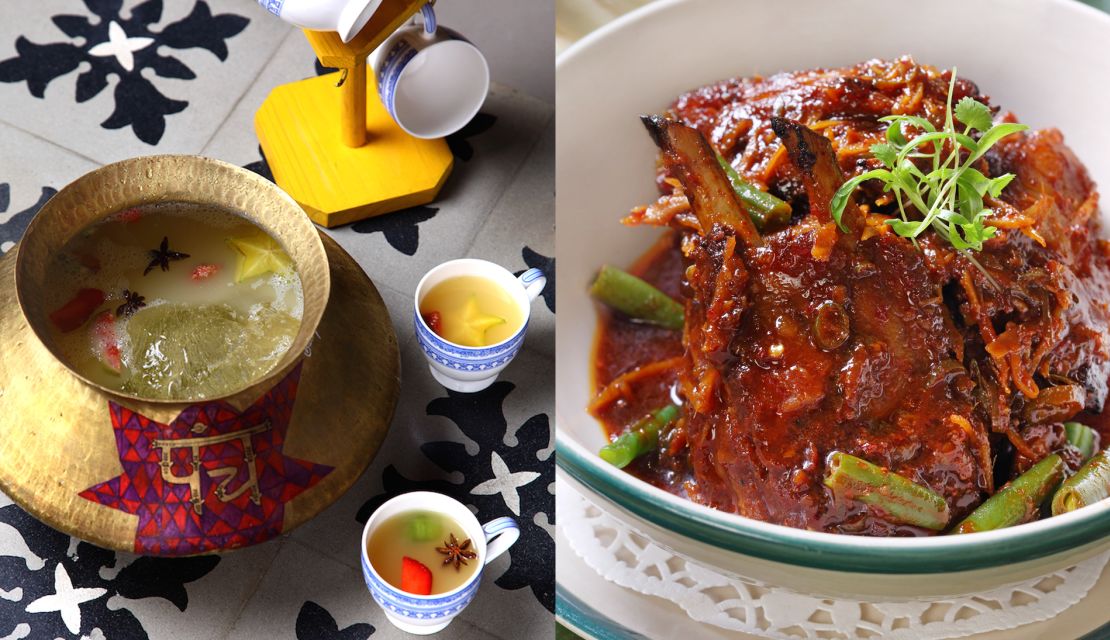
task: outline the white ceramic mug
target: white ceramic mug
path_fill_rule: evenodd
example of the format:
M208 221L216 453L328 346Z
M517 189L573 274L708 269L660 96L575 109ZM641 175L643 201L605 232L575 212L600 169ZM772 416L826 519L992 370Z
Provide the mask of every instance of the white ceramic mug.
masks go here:
M480 50L454 30L437 26L434 10L428 3L421 10L423 27L414 23L397 30L372 53L370 62L377 80L378 92L384 106L398 125L412 136L425 139L440 138L460 130L472 119L484 102L489 86L489 67Z
M373 598L382 608L390 622L403 631L419 635L428 635L444 629L469 603L477 592L485 565L508 550L519 537L519 527L513 519L508 517L498 518L482 525L465 505L447 496L432 492L411 492L394 497L383 504L373 513L365 525L361 541L361 562L364 578ZM393 516L410 511L425 511L443 514L464 528L463 536L471 540L480 564L477 570L466 583L448 592L426 596L410 594L391 585L380 576L368 558L368 542L373 531L383 522Z
M530 316L531 302L539 296L546 284L546 278L540 269L531 268L518 277L499 265L480 259L459 259L442 263L428 272L418 284L414 298L414 325L417 336L434 378L448 389L463 392L477 392L489 386L516 355L523 343ZM443 281L457 276L478 276L490 280L512 296L521 312L523 320L517 331L510 337L496 344L483 347L468 347L448 341L433 332L420 314L420 303L431 288Z
M343 42L349 42L366 24L381 4L383 0L258 0L260 5L283 20L298 27L311 30L338 32Z

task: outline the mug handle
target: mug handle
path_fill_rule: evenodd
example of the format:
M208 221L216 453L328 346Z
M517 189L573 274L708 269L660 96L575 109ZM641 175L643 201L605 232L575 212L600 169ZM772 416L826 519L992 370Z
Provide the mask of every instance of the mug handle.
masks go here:
M531 302L538 297L545 287L546 283L546 278L541 269L535 268L530 268L517 278L525 288L525 292Z
M508 550L519 538L520 530L515 520L509 517L502 517L491 521L482 526L483 531L486 537L487 545L485 565Z

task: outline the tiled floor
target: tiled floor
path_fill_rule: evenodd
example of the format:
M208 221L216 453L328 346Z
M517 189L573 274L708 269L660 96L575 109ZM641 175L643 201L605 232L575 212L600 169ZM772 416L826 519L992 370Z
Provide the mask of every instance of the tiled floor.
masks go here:
M410 329L412 291L423 272L441 261L466 255L491 259L516 272L538 265L554 277L553 105L495 83L480 116L451 141L457 164L437 203L328 231L371 275L388 306L402 347L403 392L389 436L368 471L334 505L290 535L219 559L151 562L82 545L40 525L0 494L0 638L218 639L267 637L312 640L400 637L369 598L358 568L358 540L367 514L383 494L425 488L447 492L472 506L482 521L513 513L524 531L516 547L487 567L478 597L441 638L537 638L553 633L553 417L554 295L534 302L527 346L494 387L475 396L450 395L432 379ZM67 0L9 0L0 6L0 249L7 251L21 235L31 213L55 190L102 163L154 153L197 153L259 168L261 159L252 116L273 86L316 74L314 58L303 36L247 0L127 1L117 13L110 2ZM58 565L70 576L73 586L105 589L103 595L78 605L78 629L69 628L59 612L27 613L33 599L54 593ZM127 55L102 55L113 21L123 29L116 48L132 48L133 70L122 67Z

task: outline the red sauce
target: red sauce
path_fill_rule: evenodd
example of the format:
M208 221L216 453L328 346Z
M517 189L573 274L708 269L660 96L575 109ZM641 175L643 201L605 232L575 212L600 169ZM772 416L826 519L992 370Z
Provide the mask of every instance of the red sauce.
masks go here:
M599 328L595 344L594 373L595 389L599 393L616 378L646 365L682 356L683 349L680 332L633 321L598 304ZM611 439L623 433L628 427L654 410L674 402L672 389L676 385L677 369L672 367L657 375L649 376L635 382L628 391L617 400L594 412ZM628 270L677 300L681 300L683 263L676 233L668 231ZM685 495L683 483L689 475L684 456L646 455L635 461L625 470L645 481L680 495Z
M634 321L599 304L600 327L595 346L594 371L595 391L599 392L614 379L645 365L681 356L683 352L680 332ZM628 272L641 278L681 302L680 292L683 264L675 235L667 231L654 246L629 268ZM618 400L598 414L610 436L620 435L627 426L629 417L636 419L670 402L670 388L674 381L674 371L665 375L655 376L639 390L647 394Z

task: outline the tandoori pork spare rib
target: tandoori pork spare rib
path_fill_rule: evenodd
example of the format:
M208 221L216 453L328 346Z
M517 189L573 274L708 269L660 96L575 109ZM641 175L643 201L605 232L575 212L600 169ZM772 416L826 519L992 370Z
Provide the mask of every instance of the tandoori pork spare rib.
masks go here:
M1008 477L1063 444L1062 422L1083 408L1101 410L1110 364L1107 251L1097 237L1097 195L1087 173L1054 130L1013 135L988 154L981 169L988 175L1017 174L999 200L987 200L999 230L980 252L962 252L928 231L915 243L890 231L891 201L868 182L844 211L842 231L830 217L830 199L846 177L874 167L865 150L885 134L881 116L911 112L942 125L950 75L904 60L724 82L683 95L667 116L644 118L662 153L663 199L634 213L631 221L672 225L684 234L686 313L681 389L687 403L684 424L694 481L687 490L693 500L758 519L810 529L879 535L926 533L888 520L881 511L833 491L822 484L830 452L853 454L931 488L945 498L953 522L970 512L995 486L996 471ZM746 178L793 204L790 223L758 232L718 163L717 152ZM989 105L973 83L958 80L954 99L967 95Z

